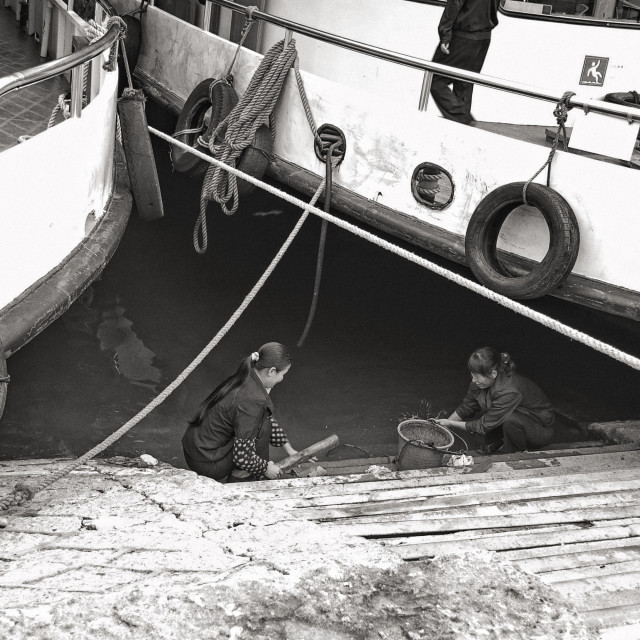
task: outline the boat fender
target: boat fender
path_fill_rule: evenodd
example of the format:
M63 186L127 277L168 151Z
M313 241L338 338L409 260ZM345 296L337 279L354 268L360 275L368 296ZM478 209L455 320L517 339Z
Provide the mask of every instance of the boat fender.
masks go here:
M121 126L123 145L127 162L127 166L136 208L140 217L144 220L149 221L163 217L163 205L156 165L146 119L144 103L145 99L142 90L126 89L118 101L117 108Z
M5 405L7 394L7 387L10 379L8 373L5 352L1 339L0 341L0 418L2 417Z
M130 72L132 75L137 64L141 48L142 40L142 29L140 21L135 17L128 15L121 16L126 26L126 34L124 40L124 47L126 54ZM118 53L118 96L121 96L124 88L128 86L128 80L124 63L121 44Z
M261 125L256 131L253 141L243 152L238 162L237 169L257 179L261 179L264 175L270 162L273 144L273 137L270 129L268 125ZM240 199L244 196L248 196L255 189L254 185L239 177L237 178L238 196Z
M632 107L640 108L640 94L636 91L631 91L629 92L621 92L609 93L605 95L605 101Z
M550 237L548 251L540 263L536 264L531 271L522 275L510 273L497 256L497 243L502 226L511 212L523 204L523 182L515 182L498 187L487 195L478 205L470 219L465 238L465 251L467 260L476 278L485 286L497 292L514 299L534 299L550 293L563 282L571 271L577 259L579 248L579 227L572 209L561 195L549 187L535 183L527 184L527 203L538 209L547 223Z
M174 137L188 145L210 155L208 144L211 136L220 123L226 118L238 102L238 95L228 82L209 79L198 84L186 101L177 123ZM258 179L264 176L270 160L273 144L273 136L268 125L261 125L256 131L253 141L243 152L238 161L236 168L240 171ZM195 177L205 174L211 164L184 150L174 146L171 151L173 167L176 171ZM249 195L255 188L250 182L237 178L238 198ZM204 116L211 108L210 119L206 129L202 136L202 143L199 143L200 131L204 130ZM216 134L222 143L225 133L225 126Z
M201 134L204 142L208 142L213 132L222 121L226 118L238 101L238 97L232 86L227 81L220 81L210 78L199 83L188 97L177 121L174 137L181 142L208 154L209 148L198 143ZM193 176L198 176L205 173L210 164L191 153L181 149L176 146L172 146L171 153L172 164L175 171ZM210 120L204 133L205 116L210 109Z

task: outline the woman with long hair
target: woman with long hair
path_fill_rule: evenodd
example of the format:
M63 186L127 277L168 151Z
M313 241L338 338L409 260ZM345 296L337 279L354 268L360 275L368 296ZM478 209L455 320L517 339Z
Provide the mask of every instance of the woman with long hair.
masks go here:
M239 482L262 478L275 479L281 476L281 469L269 459L269 444L283 448L288 455L296 453L274 416L274 406L269 394L275 385L282 381L291 366L291 358L285 346L271 341L242 360L236 372L227 378L204 399L182 438L185 460L190 469L201 475L220 481Z
M471 383L465 397L459 407L446 419L436 420L441 426L458 428L476 434L492 433L493 441L484 452L501 449L500 430L504 441L504 453L537 449L547 445L552 441L555 418L550 401L536 383L517 373L515 364L508 353L501 353L490 347L483 347L473 352L468 361L468 367L471 374Z

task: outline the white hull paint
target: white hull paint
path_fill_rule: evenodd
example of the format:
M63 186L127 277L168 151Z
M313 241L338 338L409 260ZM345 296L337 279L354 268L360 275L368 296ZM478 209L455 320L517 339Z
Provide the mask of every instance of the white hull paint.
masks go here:
M305 88L316 123L331 123L346 133L348 151L333 181L371 210L368 221L391 232L408 220L416 233L416 245L429 246L417 237L433 235L441 245L441 254L464 263L464 237L469 220L478 203L496 187L512 182L528 180L542 165L549 155L549 148L442 119L434 108L418 112L417 97L385 90L372 99L371 88L392 83L393 78L370 77L371 71L362 71L365 87L354 78L361 71L345 65L342 56L363 56L318 43L315 57L308 39L298 45ZM580 252L571 277L554 294L610 312L640 320L640 270L637 266L635 243L640 227L636 204L640 186L640 171L623 164L558 151L553 163L550 185L569 202L578 220L581 237ZM143 44L136 72L143 81L179 109L195 86L206 78L223 78L237 46L176 18L151 6L143 20ZM323 176L324 166L314 155L312 138L292 71L287 79L275 113L277 131L274 152L285 164L310 175ZM500 248L526 258L540 258L548 247L548 232L542 217L535 210L525 208L509 220L501 235ZM441 210L432 210L416 202L409 187L413 169L422 162L438 163L452 175L456 190L452 204ZM233 68L236 89L241 96L263 56L243 48ZM343 16L332 0L319 3L329 10L318 12L312 25L329 29ZM266 4L277 14L302 22L298 3L276 0ZM340 34L364 40L368 22L351 21L345 13L345 24L354 25L353 30L334 28ZM640 83L622 63L617 76L623 84L608 89L622 91ZM392 211L394 219L375 220L378 205ZM426 5L401 2L407 11L440 9ZM263 34L266 46L276 39L274 28L266 25ZM371 42L390 47L380 26ZM415 54L417 31L401 50ZM438 15L422 31L429 48L429 30L435 30ZM122 0L116 4L121 10L134 8L133 0ZM620 34L638 36L638 32L612 29L622 41ZM493 91L494 100L502 101L506 93ZM536 102L552 113L554 104ZM501 45L497 38L491 48L500 52ZM381 3L367 0L366 5L379 8ZM326 78L332 68L337 81ZM545 183L546 171L535 182ZM496 69L492 60L487 71ZM332 59L328 51L338 51ZM412 81L412 91L420 84Z

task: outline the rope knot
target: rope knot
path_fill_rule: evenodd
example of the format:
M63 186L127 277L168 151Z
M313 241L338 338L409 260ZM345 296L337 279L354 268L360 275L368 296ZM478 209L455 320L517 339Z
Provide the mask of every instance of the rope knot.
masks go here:
M570 104L570 98L577 94L570 91L566 91L563 95L553 112L553 114L556 118L558 124L563 126L567 119L568 111L572 108Z
M120 32L117 40L112 44L109 55L108 61L103 65L103 69L107 71L114 71L117 66L117 58L118 46L121 40L123 41L126 37L127 27L126 22L119 16L113 16L108 19L106 27L107 31L113 24L117 24Z
M254 5L250 5L246 9L247 22L251 21L251 22L255 21L253 16L254 12L258 10L258 7Z

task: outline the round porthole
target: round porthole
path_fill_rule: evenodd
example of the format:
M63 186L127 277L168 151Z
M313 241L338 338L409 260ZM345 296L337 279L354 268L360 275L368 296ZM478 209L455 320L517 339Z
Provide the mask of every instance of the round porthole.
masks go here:
M411 181L411 188L414 198L421 204L433 209L442 209L448 206L452 202L454 194L454 185L450 173L440 166L433 163L425 162L417 166L413 173Z

